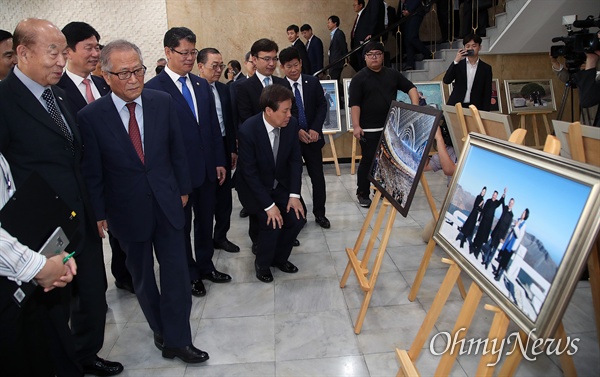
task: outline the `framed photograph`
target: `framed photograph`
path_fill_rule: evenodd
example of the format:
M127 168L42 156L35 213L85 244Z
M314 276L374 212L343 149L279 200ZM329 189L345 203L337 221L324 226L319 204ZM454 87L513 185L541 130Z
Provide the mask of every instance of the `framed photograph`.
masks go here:
M345 103L346 127L347 131L353 131L352 122L349 103L349 99L350 97L349 93L350 83L352 79L348 78L344 78L343 81Z
M491 112L495 112L502 113L502 104L500 92L500 85L498 79L492 79L492 84L491 107ZM451 82L448 86L449 94L451 94L453 89L453 85Z
M428 106L419 106L393 101L388 114L384 130L381 137L370 172L370 180L403 216L407 216L408 212L428 156L442 112Z
M433 109L442 110L442 105L446 104L442 83L441 81L437 81L433 82L415 82L414 84L417 88L419 95L419 106L429 106L435 108ZM412 103L407 93L398 90L396 100L405 103L410 104Z
M556 106L552 83L551 79L545 79L541 80L504 80L507 99L508 111L510 114L519 113L547 111L556 111Z
M341 122L339 98L338 89L336 80L321 80L320 82L323 88L326 101L328 107L325 120L323 126L323 134L333 134L341 131Z
M572 123L558 120L552 120L553 127L556 137L559 139L561 147L560 156L571 159L570 143L569 142L568 134L569 126ZM581 125L581 132L584 139L589 141L584 143L586 149L591 148L589 149L598 151L598 143L600 143L600 128L591 126ZM590 143L590 140L596 140L596 145Z
M600 169L529 148L482 135L470 134L460 158L434 233L434 239L452 258L506 313L525 333L532 333L533 339L553 337L588 257L589 251L600 227Z

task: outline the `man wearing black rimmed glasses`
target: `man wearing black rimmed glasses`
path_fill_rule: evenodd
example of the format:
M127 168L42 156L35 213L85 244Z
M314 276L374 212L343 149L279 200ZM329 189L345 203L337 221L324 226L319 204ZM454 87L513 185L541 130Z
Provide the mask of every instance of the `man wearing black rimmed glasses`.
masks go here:
M192 190L183 139L173 99L168 94L144 88L144 68L139 47L125 40L116 40L105 46L100 56L104 78L112 88L112 93L93 102L79 112L78 118L86 150L83 160L83 169L97 222L97 231L102 237L109 228L119 241L127 256L126 263L133 279L136 296L150 327L154 333L154 343L166 359L177 357L187 363L199 363L208 359L208 354L192 345L190 322L191 299L184 236L185 217L183 209L188 200L188 193ZM155 280L153 248L160 265L160 292Z
M174 27L166 32L164 38L164 48L168 63L162 72L146 84L147 87L169 93L173 98L185 144L193 190L190 195L190 200L185 209L186 219L185 237L192 295L199 297L206 295L206 289L201 279L206 279L216 283L225 283L231 281L230 275L217 271L212 260L214 253L213 236L213 219L215 211L216 192L217 186L222 185L226 176L226 162L222 136L216 112L215 98L207 81L191 73L199 51L195 48L196 36L190 29L183 27ZM192 209L194 214L194 244L192 249L191 237L192 225Z

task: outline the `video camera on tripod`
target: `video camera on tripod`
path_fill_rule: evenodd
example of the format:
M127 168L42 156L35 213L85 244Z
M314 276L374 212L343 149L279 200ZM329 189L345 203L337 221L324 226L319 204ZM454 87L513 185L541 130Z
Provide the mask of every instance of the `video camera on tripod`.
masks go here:
M565 64L569 73L574 73L579 71L581 66L585 61L586 57L585 53L591 53L600 50L600 44L597 32L590 33L588 28L595 27L600 28L600 17L596 18L589 16L584 20L577 20L577 15L563 16L563 25L567 28L568 36L554 37L551 42L563 42L565 45L557 45L551 46L550 55L555 58L562 56L565 58ZM574 32L573 27L581 28Z

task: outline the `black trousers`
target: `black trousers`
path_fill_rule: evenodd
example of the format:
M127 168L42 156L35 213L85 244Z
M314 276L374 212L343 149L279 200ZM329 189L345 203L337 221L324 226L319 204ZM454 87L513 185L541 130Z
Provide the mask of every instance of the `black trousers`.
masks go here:
M370 186L369 175L372 164L382 132L364 132L364 141L360 141L362 156L357 172L357 195L360 195L364 197L368 197L370 193Z
M215 212L215 204L217 184L206 179L201 186L194 188L184 209L186 222L184 227L186 252L188 260L189 274L191 280L198 280L201 274L209 273L215 270L212 258L214 254L213 237L213 219ZM192 209L194 214L193 224L194 238L194 247L192 252L191 236L192 224Z
M117 239L116 239L109 230L108 235L109 239L109 243L111 247L112 258L111 259L111 272L116 281L123 282L131 282L132 280L131 275L127 269L125 261L126 257L125 253L122 249Z
M306 144L300 141L302 155L304 159L307 171L311 179L313 198L313 214L316 216L325 216L326 189L326 185L323 170L322 151L323 141Z
M228 154L226 161L226 176L224 183L220 187L217 183L216 192L216 201L214 215L214 230L213 239L217 242L224 242L227 238L227 234L231 225L231 216L233 204L232 203L232 186L231 167L231 154Z

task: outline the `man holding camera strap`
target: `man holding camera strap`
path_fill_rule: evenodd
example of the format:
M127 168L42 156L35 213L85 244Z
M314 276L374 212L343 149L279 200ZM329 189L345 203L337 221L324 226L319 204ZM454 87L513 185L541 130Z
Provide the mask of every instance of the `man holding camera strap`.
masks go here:
M478 54L481 48L481 37L475 34L469 34L463 40L464 48L458 50L457 54L453 62L448 69L443 79L444 84L449 84L454 82L452 92L446 105L454 105L460 101L464 108L472 104L476 106L478 110L485 111L491 111L492 77L492 67L479 59Z

